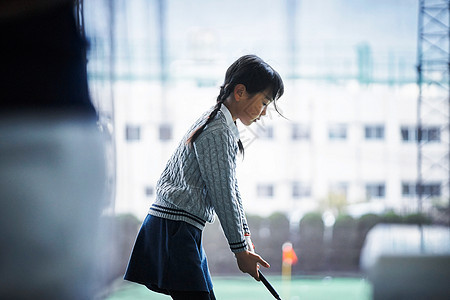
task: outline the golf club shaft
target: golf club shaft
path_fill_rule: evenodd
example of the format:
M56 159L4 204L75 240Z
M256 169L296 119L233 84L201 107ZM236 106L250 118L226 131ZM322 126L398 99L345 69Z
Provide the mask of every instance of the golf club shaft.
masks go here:
M258 270L259 274L259 277L262 282L270 292L275 298L275 299L282 300L276 291L268 281L262 273L262 272Z

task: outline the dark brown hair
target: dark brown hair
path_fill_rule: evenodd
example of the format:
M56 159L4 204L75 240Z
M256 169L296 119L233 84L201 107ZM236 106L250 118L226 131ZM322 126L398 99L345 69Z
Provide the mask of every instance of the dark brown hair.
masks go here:
M186 142L191 145L203 131L207 124L213 120L220 109L222 104L233 91L237 84L242 84L246 87L246 91L251 95L270 89L272 92L272 98L274 101L275 110L280 113L276 104L277 100L284 94L284 84L279 74L269 65L256 55L245 55L236 60L226 71L224 83L220 86L220 92L217 98L217 102L213 110L207 118L205 123L196 129ZM244 148L240 139L238 142L239 149L242 154L244 153Z

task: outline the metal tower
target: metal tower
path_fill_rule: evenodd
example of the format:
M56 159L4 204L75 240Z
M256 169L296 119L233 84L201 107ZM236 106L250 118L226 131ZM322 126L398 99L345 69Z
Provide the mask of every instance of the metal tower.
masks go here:
M416 191L418 202L418 212L431 213L432 201L437 201L450 209L450 161L449 157L450 137L449 123L450 111L450 84L449 80L450 48L449 40L450 36L449 20L450 16L450 0L419 0L418 43L417 83L419 91L417 107L417 128L415 132L417 147L417 176Z

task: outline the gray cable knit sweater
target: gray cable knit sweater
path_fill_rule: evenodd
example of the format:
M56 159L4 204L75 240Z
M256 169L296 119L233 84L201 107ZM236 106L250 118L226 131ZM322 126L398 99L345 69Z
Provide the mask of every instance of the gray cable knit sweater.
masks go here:
M193 225L202 230L207 222L212 223L216 212L232 252L237 253L245 250L247 246L244 236L249 230L238 187L235 171L236 164L237 144L239 137L238 131L227 108L222 104L221 109L191 146L186 143L192 132L202 124L211 111L206 112L202 117L195 122L185 135L169 160L157 184L156 191L156 200L149 210L149 214L156 216L173 220L181 220Z

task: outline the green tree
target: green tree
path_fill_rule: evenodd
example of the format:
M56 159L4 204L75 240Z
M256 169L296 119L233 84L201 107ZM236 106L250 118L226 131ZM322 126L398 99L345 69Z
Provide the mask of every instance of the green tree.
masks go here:
M321 271L324 267L325 260L324 237L324 225L321 214L317 212L313 212L304 215L299 224L299 237L298 252L297 254L299 258L298 268L303 271Z

